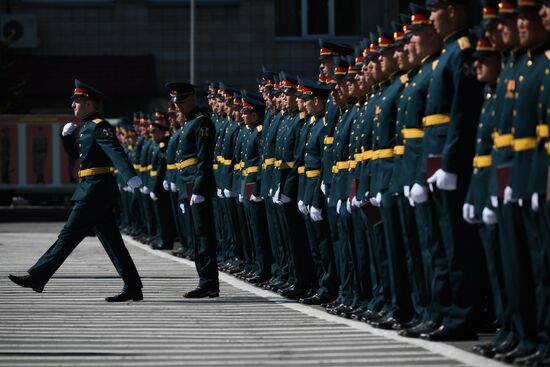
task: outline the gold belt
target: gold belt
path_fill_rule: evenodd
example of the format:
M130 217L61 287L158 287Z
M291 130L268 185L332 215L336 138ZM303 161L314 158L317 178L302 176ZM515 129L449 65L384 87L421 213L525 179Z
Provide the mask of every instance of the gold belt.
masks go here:
M177 169L177 165L175 164L167 164L167 170L173 170Z
M332 168L332 173L338 173L340 170L349 169L350 165L349 161L340 161L335 163L337 164L335 165L333 165Z
M511 134L505 134L501 135L497 133L493 133L493 139L494 147L498 149L501 148L512 146L513 140L513 135Z
M426 127L443 124L449 123L450 121L450 114L432 114L434 115L429 115L424 117L423 120L423 125Z
M520 151L525 151L534 149L536 147L537 139L534 137L524 137L526 138L522 138L514 139L512 144L513 148L513 150L517 152Z
M547 154L550 155L550 142L546 142L548 143L545 143L545 146Z
M393 151L394 155L400 155L398 156L404 155L405 150L405 146L401 145L393 147Z
M196 164L198 163L198 159L194 157L176 163L176 167L179 169L183 169Z
M375 160L380 159L390 158L394 156L393 148L389 148L391 149L382 149L373 151L372 157L371 160Z
M266 158L264 161L263 165L262 163L262 168L265 169L269 166L274 164L275 162L275 158Z
M326 136L324 139L324 144L327 145L332 145L334 141L334 137Z
M293 168L294 164L294 162L284 162L281 160L276 160L274 164L275 164L275 167L280 169L283 170Z
M259 167L257 166L251 166L244 169L242 175L246 177L247 176L252 173L258 173L259 171Z
M152 177L156 177L158 175L158 171L151 170L150 175Z
M240 162L234 165L234 171L237 171L243 168L245 164L243 161Z
M231 159L226 159L222 158L220 162L218 162L226 166L227 166L231 165L232 161Z
M490 155L478 155L473 158L473 167L476 168L483 168L491 166L492 162L492 156Z
M305 166L301 166L299 167L298 168L298 173L300 174L304 174L305 172Z
M112 166L107 166L103 167L95 167L77 171L79 177L84 177L94 175L110 173L114 172L115 168Z
M404 139L410 139L423 138L425 134L423 130L422 129L414 128L404 128L406 129L402 129L402 135Z
M219 166L218 164L213 164L213 170L218 170Z
M134 164L133 167L134 169L139 171L141 167L140 164Z
M362 156L363 160L368 160L372 159L373 154L373 150L369 150L367 151L366 151L362 153L363 157Z
M354 155L354 159L356 163L360 162L364 160L364 153L355 153Z
M548 138L549 136L549 127L547 124L541 123L536 127L536 134L538 138Z
M307 178L315 178L320 176L320 170L307 170L305 173Z

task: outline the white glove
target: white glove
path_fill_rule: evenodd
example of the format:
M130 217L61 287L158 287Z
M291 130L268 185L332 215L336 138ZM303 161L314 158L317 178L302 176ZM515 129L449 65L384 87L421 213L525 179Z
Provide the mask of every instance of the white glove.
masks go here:
M357 200L357 198L358 197L354 196L351 201L351 205L352 205L358 208L362 206L363 203L361 201Z
M175 183L171 182L170 185L170 191L175 192L177 192L177 187Z
M531 207L534 212L537 212L539 209L539 194L537 193L533 193L531 197Z
M62 132L62 136L67 136L73 133L77 126L75 123L68 123L64 125Z
M408 199L409 203L410 206L413 207L415 206L415 203L411 195L411 191L410 186L406 185L404 187L403 185L403 190L404 196Z
M308 215L308 209L306 205L304 204L302 200L300 200L297 204L299 210L302 214L307 215Z
M225 198L230 198L231 196L231 191L228 189L224 189L223 192Z
M427 201L428 199L428 191L427 187L415 183L411 189L410 194L410 195L412 199L415 203L423 203Z
M504 194L503 203L506 204L510 202L512 202L512 197L513 191L511 187L509 186L507 186L504 191Z
M129 188L133 190L134 189L138 188L143 184L141 178L138 176L134 176L128 180L127 184Z
M293 200L291 198L283 194L280 194L280 200L281 202L287 204L285 203L289 203Z
M352 212L352 210L351 206L352 208L351 200L348 198L346 202L346 209L349 214L353 213Z
M322 210L311 206L310 209L310 216L313 221L317 222L322 220L323 219L322 214Z
M474 211L475 211L475 209L473 205L468 203L465 203L463 206L463 218L467 223L472 224L476 223Z
M238 201L242 203L243 201L243 196L244 195L240 194L238 196Z
M257 203L263 201L263 199L259 197L254 196L256 195L251 194L250 200Z
M154 192L150 192L149 194L150 198L154 201L157 201L158 199L158 198Z
M491 204L494 208L498 208L499 203L498 201L498 197L496 196L491 196L490 198Z
M166 180L164 180L163 183L163 187L165 191L170 191L170 185L168 181Z
M518 198L518 203L519 207L523 207L523 200L521 197L519 200Z
M149 188L147 186L143 186L141 190L141 191L144 195L148 195L150 192Z
M278 205L281 205L282 203L282 201L280 199L280 187L278 187L276 191L272 197L273 204L274 203ZM271 190L270 190L271 192L273 191Z
M183 203L179 205L180 208L183 214L185 214L185 206Z
M484 223L488 225L493 225L497 223L498 221L497 217L494 211L486 207L485 207L482 212L482 218Z
M376 207L380 207L381 205L382 197L381 193L377 193L375 197L371 197L370 199L370 203L374 206Z
M441 190L451 191L456 190L457 186L457 175L445 171L439 168L431 177L427 179L428 183L433 185L435 183L437 187Z
M223 192L222 189L217 189L216 193L219 198L224 198Z
M340 214L341 204L342 204L341 200L338 200L336 206L336 210L337 214Z
M192 194L190 201L190 205L201 203L205 201L205 197L201 195L198 195Z
M271 197L273 192L272 189L269 189L268 193L269 194L267 195Z
M321 184L320 188L323 194L326 195L326 187L324 181L322 181Z

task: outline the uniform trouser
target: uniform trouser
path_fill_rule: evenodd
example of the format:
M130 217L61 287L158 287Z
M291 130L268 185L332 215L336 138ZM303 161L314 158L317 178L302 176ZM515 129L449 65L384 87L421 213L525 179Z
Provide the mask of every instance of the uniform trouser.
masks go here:
M195 245L194 250L195 264L199 277L199 288L218 289L219 287L216 248L216 242L212 218L212 207L211 198L207 197L204 202L190 205L190 210L192 215L193 225L195 236Z
M501 249L503 275L507 300L505 312L512 317L513 332L519 343L518 348L528 351L535 351L538 346L536 334L536 322L535 293L532 275L532 265L529 250L526 244L527 236L525 227L522 217L521 209L517 203L501 204L497 207L499 238Z
M273 260L267 227L267 221L264 201L258 202L244 200L244 207L247 221L247 225L251 230L251 241L254 251L256 275L267 279L271 274L271 269Z
M381 311L390 299L390 287L388 266L386 254L384 246L385 240L383 220L377 223L372 223L365 215L364 221L369 248L371 274L372 282L372 299L369 303L368 308L374 311Z
M372 300L373 281L371 271L371 260L369 250L369 238L367 235L365 225L364 223L366 219L361 209L354 206L352 206L351 218L354 236L353 235L352 247L351 251L353 255L354 261L355 278L357 279L357 290L358 298L363 302L365 306Z
M166 247L172 247L173 245L175 233L176 232L174 219L171 213L171 207L170 196L168 192L164 190L160 190L157 195L157 200L153 202L156 211L157 223L157 227L159 230L159 237L161 246Z
M425 267L422 255L422 249L420 244L415 216L415 209L409 204L409 200L403 195L399 194L397 198L397 202L400 220L408 272L408 277L410 281L411 295L411 299L415 314L414 317L417 321L427 321L422 319L427 312L429 301L427 290L427 283L426 276L424 271Z
M170 191L168 192L170 203L170 208L173 219L175 225L175 229L179 237L182 248L185 248L186 242L186 237L187 235L185 231L185 225L183 219L183 215L179 207L179 201L178 194L174 192Z
M479 272L480 267L479 260L483 255L478 235L473 227L467 224L461 217L461 211L464 198L463 190L446 191L435 188L432 196L437 216L439 229L442 236L444 250L441 254L444 258L434 258L434 261L446 262L446 272L443 276L449 283L435 286L441 286L444 292L433 294L440 296L438 300L444 307L442 324L453 330L476 330L479 325L480 303L480 286L476 276Z
M495 335L494 342L502 342L506 340L511 329L511 319L505 312L505 304L507 303L504 284L504 269L501 260L501 254L498 235L498 225L489 225L481 223L478 227L481 241L485 251L486 266L489 279L489 283L491 291L495 316L500 328L499 332Z
M311 286L312 268L312 262L309 248L306 237L302 216L294 202L283 204L275 204L275 211L277 216L278 230L282 240L281 250L289 269L289 277L287 282L299 289L307 289Z
M418 236L421 249L426 284L425 285L428 298L428 307L422 321L432 321L437 323L441 323L445 306L439 299L444 298L442 294L447 291L446 285L448 285L448 267L439 229L433 199L423 203L416 203L414 212L416 221Z
M311 256L313 264L313 281L312 288L317 287L317 294L322 297L335 297L337 293L337 279L330 231L328 221L326 215L322 215L323 220L315 222L308 216L304 216L305 226L311 251ZM326 207L320 208L326 214Z
M351 291L351 274L347 254L345 233L339 221L339 216L336 210L336 207L327 205L327 213L333 247L338 285L338 302L342 303L351 304L353 301L353 295Z
M398 202L398 196L390 193L387 191L382 194L381 211L381 215L384 223L385 237L385 247L390 278L391 304L388 310L396 319L403 321L409 321L413 314L410 286L409 284L407 262L401 229Z
M269 236L272 253L274 257L271 271L273 277L280 281L284 281L288 280L289 274L289 269L284 254L281 250L281 244L282 240L278 230L278 223L275 205L269 196L264 199Z
M539 333L539 337L541 341L540 349L550 352L550 345L548 345L548 334L550 331L550 307L550 202L546 201L540 205L540 208L536 215L541 239L541 255L539 260L541 263L541 283L538 287L537 292L537 297L540 293L540 299L537 299L537 321ZM544 334L540 335L542 331Z
M226 232L224 226L224 220L222 204L220 202L220 198L216 196L212 198L212 204L214 213L214 220L216 236L217 244L218 261L223 263L226 259L226 251L227 239Z
M228 260L236 260L243 261L244 257L243 246L239 226L238 214L237 209L237 202L236 198L225 198L221 200L224 207L225 219L225 228L228 234L230 244L227 251Z
M353 220L351 214L347 210L346 205L346 201L342 201L342 202L338 216L338 227L340 242L340 249L342 256L342 260L346 263L343 267L345 271L344 277L339 279L345 283L340 283L340 288L343 293L350 294L346 298L346 304L352 305L358 307L360 306L360 291L359 280L357 274L355 253L353 244L355 240L353 225Z
M141 194L141 199L143 210L143 217L145 224L145 228L148 239L152 239L156 234L156 220L154 215L154 211L152 203L148 194Z
M247 271L251 271L255 270L255 259L254 246L253 248L251 229L248 223L243 202L239 202L237 198L236 203L239 224L238 229L240 232L240 236L242 244L243 256L244 256L245 268Z
M132 208L136 209L133 215L133 221L132 225L133 229L135 235L145 234L145 225L143 219L144 218L142 201L141 198L142 195L137 188L132 193Z
M123 242L122 238L116 224L112 201L98 200L91 201L79 201L75 202L67 222L61 231L56 241L28 271L34 281L41 285L45 285L70 254L91 230L95 230L96 234L120 276L123 280L126 288L141 288L142 284L138 273L131 257Z
M549 243L544 241L543 233L544 229L544 217L548 215L548 205L542 205L537 212L531 210L528 199L522 208L522 215L527 232L529 249L531 257L533 276L535 303L535 317L537 336L538 349L545 352L550 352L550 316L548 316L550 309L550 270L548 258Z

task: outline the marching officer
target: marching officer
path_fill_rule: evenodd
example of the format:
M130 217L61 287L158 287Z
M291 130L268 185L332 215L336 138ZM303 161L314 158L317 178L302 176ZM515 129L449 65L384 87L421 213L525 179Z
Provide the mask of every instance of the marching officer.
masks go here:
M64 147L72 159L80 159L79 183L71 199L75 203L68 220L55 242L28 272L28 275L20 276L10 275L9 279L20 286L30 288L41 294L44 287L60 266L81 241L93 230L103 246L124 282L123 291L119 295L105 298L107 302L122 302L130 300L139 301L143 299L141 280L129 253L124 244L116 223L113 208L119 192L113 173L115 167L126 180L128 186L134 190L143 184L136 174L122 147L116 139L115 130L98 112L103 93L87 84L76 79L72 105L75 117L84 121L78 138L74 137L77 124L69 123L65 125L61 134Z

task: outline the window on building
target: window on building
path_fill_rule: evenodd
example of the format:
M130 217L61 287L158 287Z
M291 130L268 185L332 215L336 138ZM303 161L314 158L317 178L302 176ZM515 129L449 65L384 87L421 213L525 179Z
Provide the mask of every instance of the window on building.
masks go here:
M361 34L361 0L275 0L275 35L278 37L295 37L312 38L338 36L356 36Z

